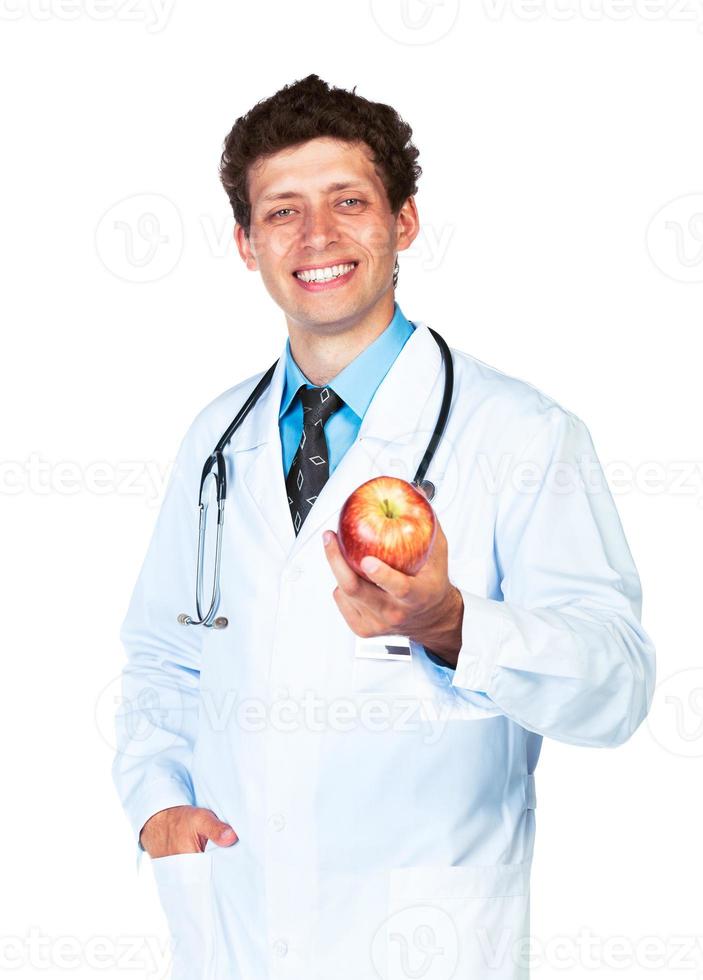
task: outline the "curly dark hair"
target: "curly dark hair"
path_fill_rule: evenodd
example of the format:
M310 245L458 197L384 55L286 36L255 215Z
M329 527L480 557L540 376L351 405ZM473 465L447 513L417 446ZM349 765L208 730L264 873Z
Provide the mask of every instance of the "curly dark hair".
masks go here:
M352 91L330 86L315 73L282 88L271 96L259 102L235 122L225 141L220 163L220 178L230 201L235 219L249 236L251 213L247 183L248 169L257 159L315 138L329 137L351 142L362 141L371 149L373 162L385 187L391 211L396 217L407 198L417 192L417 180L423 171L417 162L419 152L411 141L412 129L391 106L369 101Z

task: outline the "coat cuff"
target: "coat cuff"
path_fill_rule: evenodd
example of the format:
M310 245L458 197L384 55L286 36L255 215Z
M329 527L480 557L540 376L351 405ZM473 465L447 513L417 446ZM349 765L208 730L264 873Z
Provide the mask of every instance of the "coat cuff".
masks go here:
M490 682L495 672L505 617L502 608L503 602L478 596L460 589L464 603L464 610L462 624L462 644L451 682L453 686L490 694Z
M189 783L176 776L169 776L156 779L148 784L137 793L131 806L126 808L127 815L137 841L138 851L145 851L139 840L140 832L147 820L156 813L167 808L180 805L194 805L193 793Z

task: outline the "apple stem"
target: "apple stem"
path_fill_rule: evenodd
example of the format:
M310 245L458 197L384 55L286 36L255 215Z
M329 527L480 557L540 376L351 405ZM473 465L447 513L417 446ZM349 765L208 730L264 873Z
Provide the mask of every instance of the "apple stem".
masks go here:
M391 507L387 498L384 498L383 502L384 506L385 514L387 517L392 518L395 516L391 509Z

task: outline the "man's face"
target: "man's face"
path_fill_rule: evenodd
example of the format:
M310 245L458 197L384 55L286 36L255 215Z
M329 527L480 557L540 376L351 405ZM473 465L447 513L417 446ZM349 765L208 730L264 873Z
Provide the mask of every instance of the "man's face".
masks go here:
M292 321L302 328L348 329L377 306L392 299L392 282L396 251L407 249L418 233L419 223L413 197L407 200L396 218L391 212L384 185L370 160L370 150L365 144L319 138L259 160L250 168L248 180L251 220L249 239L239 224L235 228L235 241L249 270L258 270L270 295Z

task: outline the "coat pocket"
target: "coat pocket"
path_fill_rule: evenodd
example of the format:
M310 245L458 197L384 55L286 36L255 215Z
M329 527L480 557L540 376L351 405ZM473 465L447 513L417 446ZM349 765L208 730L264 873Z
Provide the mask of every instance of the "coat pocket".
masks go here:
M210 976L213 944L211 871L211 851L177 854L150 860L162 908L167 919L171 940L172 967L171 980L207 980Z
M372 659L355 657L352 666L352 692L362 694L397 695L411 695L415 693L416 687L414 672L414 665L409 656L407 661Z
M529 863L509 865L417 866L392 869L390 873L388 916L382 938L386 980L403 980L410 976L430 976L435 980L448 980L454 976L489 977L493 980L526 980L528 974L525 944L529 935Z

